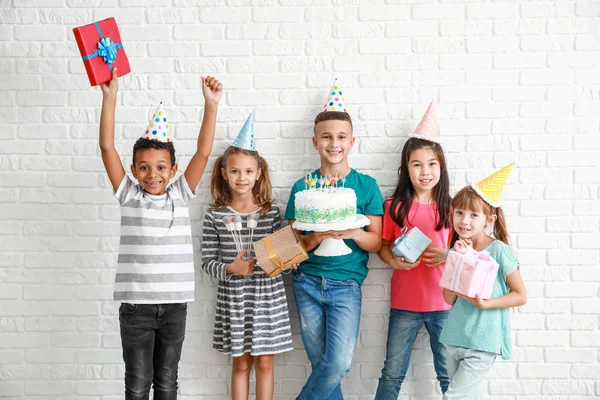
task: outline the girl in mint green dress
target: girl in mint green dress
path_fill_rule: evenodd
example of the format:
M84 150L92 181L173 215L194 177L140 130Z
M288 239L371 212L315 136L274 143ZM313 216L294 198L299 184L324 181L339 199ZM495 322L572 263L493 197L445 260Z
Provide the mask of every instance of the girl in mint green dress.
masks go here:
M447 346L447 365L450 381L448 389L443 396L443 400L464 399L483 399L481 383L485 374L491 367L498 354L504 359L511 359L511 342L509 308L524 305L526 301L526 289L519 270L519 264L512 250L508 244L508 236L504 214L498 203L497 198L504 184L500 178L500 184L492 178L499 178L494 176L487 178L487 184L492 183L491 190L484 180L476 185L465 187L456 194L451 203L451 215L453 231L450 243L451 251L470 245L476 251L489 253L500 264L490 299L470 298L444 288L444 299L452 306L446 323L441 334L440 341ZM504 174L504 180L509 174L503 170Z

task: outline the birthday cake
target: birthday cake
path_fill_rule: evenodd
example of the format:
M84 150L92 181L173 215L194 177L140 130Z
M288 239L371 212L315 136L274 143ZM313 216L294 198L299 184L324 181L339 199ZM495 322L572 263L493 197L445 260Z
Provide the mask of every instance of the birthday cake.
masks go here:
M316 180L311 177L305 179L305 184L308 188L295 194L295 219L300 222L311 224L331 224L355 218L357 211L357 199L356 194L353 189L338 186L338 181L334 178L321 178ZM345 183L345 178L339 181Z

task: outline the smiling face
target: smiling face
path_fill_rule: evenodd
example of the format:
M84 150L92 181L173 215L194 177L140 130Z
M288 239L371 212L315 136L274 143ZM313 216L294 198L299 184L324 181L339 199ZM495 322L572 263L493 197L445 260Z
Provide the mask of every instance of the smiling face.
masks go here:
M429 148L420 148L411 152L408 164L408 169L410 180L416 193L419 194L431 191L438 183L440 179L440 163L434 151Z
M496 218L496 215L487 216L482 209L474 210L456 208L452 208L452 221L454 230L458 233L460 239L470 239L476 241L485 236L487 236L486 229L493 225Z
M130 166L133 175L144 190L148 193L154 195L161 195L165 193L167 185L177 172L177 164L172 164L169 151L165 149L161 149L147 148L149 149L137 150L135 154L135 164Z
M228 183L232 191L233 196L241 196L251 194L256 182L261 177L261 171L258 166L258 162L256 158L242 153L238 153L227 156L225 168L221 168L221 173L223 177Z
M336 120L327 120L316 124L314 130L313 144L315 148L320 154L322 167L328 167L347 163L347 157L354 144L355 139L352 135L352 126L348 121Z

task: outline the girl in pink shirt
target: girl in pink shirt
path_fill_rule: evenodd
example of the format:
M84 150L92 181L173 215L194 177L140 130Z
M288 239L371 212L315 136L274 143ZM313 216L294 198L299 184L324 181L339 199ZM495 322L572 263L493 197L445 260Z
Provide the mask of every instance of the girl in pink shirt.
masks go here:
M445 301L439 283L443 270L450 232L449 213L450 208L449 179L443 149L439 143L412 136L404 145L399 173L399 180L393 197L385 201L383 223L382 248L378 254L381 260L394 269L391 282L391 305L385 363L376 393L376 400L396 399L410 363L410 356L419 328L424 324L429 334L435 369L442 392L446 392L449 382L444 345L439 342L439 337L448 315L449 306ZM406 263L402 257L394 257L390 245L398 238L403 227L409 230L416 225L433 242L416 263Z

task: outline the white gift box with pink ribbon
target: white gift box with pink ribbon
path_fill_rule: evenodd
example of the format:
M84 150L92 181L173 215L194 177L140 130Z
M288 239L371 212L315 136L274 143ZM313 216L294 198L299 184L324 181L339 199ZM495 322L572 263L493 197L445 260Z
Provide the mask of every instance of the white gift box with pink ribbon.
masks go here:
M450 251L448 255L440 282L440 286L472 298L478 295L483 299L490 299L498 271L499 265L488 253L475 251L472 247L467 247L464 252Z

